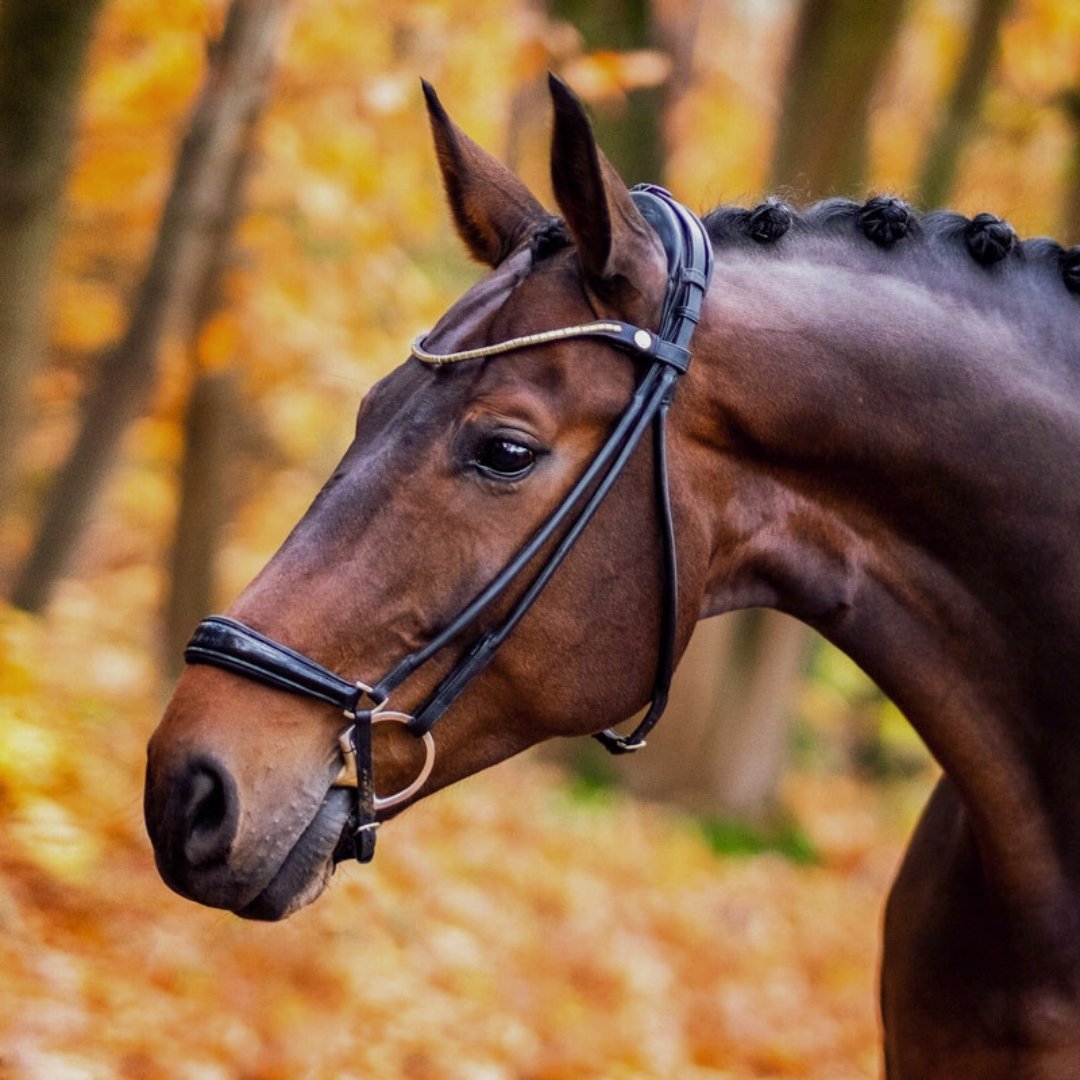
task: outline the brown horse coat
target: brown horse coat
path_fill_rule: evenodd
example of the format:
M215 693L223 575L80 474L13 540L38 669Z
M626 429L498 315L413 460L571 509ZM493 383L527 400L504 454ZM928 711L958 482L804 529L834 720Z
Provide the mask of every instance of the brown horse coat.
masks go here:
M828 203L799 216L776 204L709 217L718 260L691 366L673 407L670 453L682 596L681 646L697 618L749 606L773 606L808 622L853 657L905 711L946 771L918 828L888 904L882 972L887 1068L891 1080L1071 1080L1080 1075L1080 598L1080 259L1045 241L1020 245L997 219L911 214L894 199ZM361 405L354 442L302 522L228 613L340 671L370 678L431 636L503 566L587 464L634 387L634 364L603 344L577 340L437 370L411 360L383 380ZM282 917L315 897L326 884L348 810L343 791L333 788L341 716L210 667L187 670L150 745L145 812L163 877L185 896L259 918ZM554 735L586 734L630 716L650 694L659 619L658 548L648 447L642 447L562 569L492 665L438 726L436 766L424 795ZM432 124L451 208L466 244L494 272L450 310L428 340L443 352L606 316L654 326L665 282L663 251L593 139L580 105L556 84L553 181L565 226L551 218L517 180L454 127L431 96ZM404 787L417 767L415 742L400 733L376 747L379 789ZM475 466L496 439L531 448L536 462L522 479L493 479ZM394 707L416 707L454 658L446 656L407 683Z

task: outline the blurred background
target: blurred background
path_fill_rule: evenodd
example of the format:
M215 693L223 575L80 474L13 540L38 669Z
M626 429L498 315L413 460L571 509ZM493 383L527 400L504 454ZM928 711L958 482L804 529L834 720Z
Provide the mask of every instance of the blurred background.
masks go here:
M1022 233L1080 242L1080 4L1056 0L213 0L0 0L0 837L0 1077L344 1077L467 1080L799 1077L838 1080L878 1076L875 970L880 903L935 769L903 720L851 663L795 623L765 612L716 619L700 627L679 675L671 708L644 756L612 762L576 744L530 755L423 803L391 826L372 867L341 867L325 898L281 926L254 925L180 901L158 880L141 823L142 753L193 625L244 587L298 519L348 443L360 397L478 274L459 249L443 205L417 79L432 80L459 124L514 167L549 205L545 72L557 70L589 104L602 144L628 181L660 180L697 210L779 193L798 205L832 194L902 193L918 206L999 213Z

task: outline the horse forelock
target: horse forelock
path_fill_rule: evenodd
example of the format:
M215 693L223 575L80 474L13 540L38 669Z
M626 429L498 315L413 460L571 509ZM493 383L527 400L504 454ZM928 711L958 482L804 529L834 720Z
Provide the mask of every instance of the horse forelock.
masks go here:
M493 318L504 306L509 298L532 269L533 257L529 247L522 246L509 256L490 274L466 291L443 315L425 338L424 345L429 351L448 354L476 344Z
M494 271L468 290L444 314L425 338L425 348L433 352L447 354L481 343L492 321L536 265L569 245L571 241L565 224L561 219L553 217L503 261Z

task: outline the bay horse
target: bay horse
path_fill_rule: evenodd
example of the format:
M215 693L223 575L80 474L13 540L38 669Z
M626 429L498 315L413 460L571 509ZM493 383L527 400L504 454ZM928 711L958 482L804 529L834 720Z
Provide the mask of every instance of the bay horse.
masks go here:
M916 214L892 197L820 203L799 215L779 201L707 215L710 269L690 256L696 222L658 194L630 193L599 150L580 102L555 79L552 178L561 217L552 217L517 179L460 131L426 90L439 164L458 233L491 274L453 306L407 360L365 396L346 455L283 546L225 615L204 623L148 753L145 814L162 878L185 897L256 919L280 919L318 896L340 858L370 857L375 825L425 795L553 736L594 734L632 715L651 698L657 715L670 669L699 618L748 607L773 607L803 620L852 657L907 714L945 771L916 830L887 903L881 973L886 1069L891 1080L1074 1080L1080 1073L1080 249L1018 239L991 215ZM589 472L630 416L656 437L621 445L618 475ZM569 493L595 504L592 522L560 514ZM664 377L671 383L645 422L642 403ZM641 739L607 734L611 748L633 748ZM417 723L434 700L437 728Z

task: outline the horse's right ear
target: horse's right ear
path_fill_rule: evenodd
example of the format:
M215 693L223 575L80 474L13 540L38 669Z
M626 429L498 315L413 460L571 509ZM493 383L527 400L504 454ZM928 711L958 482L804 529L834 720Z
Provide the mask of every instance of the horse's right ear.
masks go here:
M493 268L548 221L552 218L518 179L504 166L460 130L450 119L431 85L422 80L440 170L456 228L473 257Z

